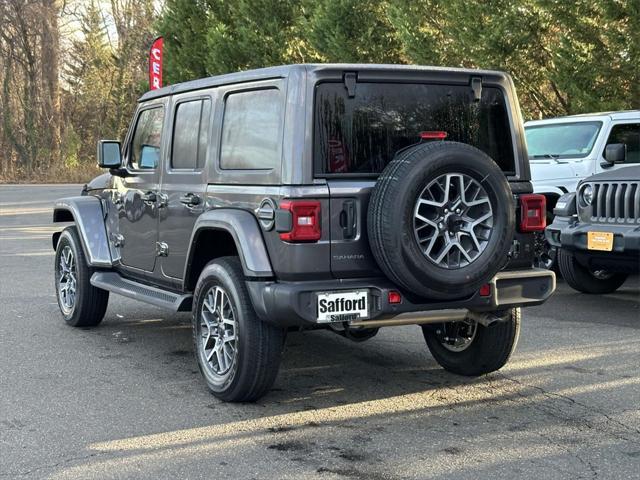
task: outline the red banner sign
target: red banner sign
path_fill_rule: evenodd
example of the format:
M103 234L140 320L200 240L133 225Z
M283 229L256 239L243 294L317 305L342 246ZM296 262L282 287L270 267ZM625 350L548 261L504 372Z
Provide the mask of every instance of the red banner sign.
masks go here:
M149 56L149 84L151 90L162 88L162 72L163 50L163 37L158 37L151 45Z

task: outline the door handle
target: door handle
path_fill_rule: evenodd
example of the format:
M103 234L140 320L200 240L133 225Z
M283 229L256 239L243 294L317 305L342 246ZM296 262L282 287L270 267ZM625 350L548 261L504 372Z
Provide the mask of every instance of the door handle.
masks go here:
M152 191L148 191L141 195L141 198L144 203L149 204L155 203L157 201L157 197L156 193Z
M191 193L188 193L180 197L180 202L187 206L195 206L200 204L201 200L199 196L195 194Z
M357 228L356 204L355 200L347 200L343 202L343 209L340 213L340 217L339 219L343 232L344 239L355 239Z

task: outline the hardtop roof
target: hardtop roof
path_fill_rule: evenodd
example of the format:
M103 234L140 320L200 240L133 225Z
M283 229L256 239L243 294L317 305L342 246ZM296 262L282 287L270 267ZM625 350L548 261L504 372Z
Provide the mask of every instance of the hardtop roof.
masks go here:
M422 72L454 72L463 74L490 75L502 77L507 77L506 73L498 71L414 65L380 64L348 64L334 63L332 64L299 64L276 66L225 74L203 78L167 86L160 89L149 91L142 95L138 101L142 102L160 97L218 86L273 78L286 77L294 70L303 70L310 72L336 70L355 71Z

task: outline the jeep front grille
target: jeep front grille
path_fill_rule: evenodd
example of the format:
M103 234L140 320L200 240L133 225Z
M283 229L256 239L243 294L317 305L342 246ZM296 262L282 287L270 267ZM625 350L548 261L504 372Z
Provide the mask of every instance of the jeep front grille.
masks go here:
M592 204L591 220L598 222L613 222L640 223L640 182L609 182L593 184L594 190Z

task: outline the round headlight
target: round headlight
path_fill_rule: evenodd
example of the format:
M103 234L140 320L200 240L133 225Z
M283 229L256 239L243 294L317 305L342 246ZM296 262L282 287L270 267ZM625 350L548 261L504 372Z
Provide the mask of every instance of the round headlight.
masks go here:
M582 190L581 197L583 201L584 204L588 206L592 204L593 198L593 187L590 185L586 185Z

